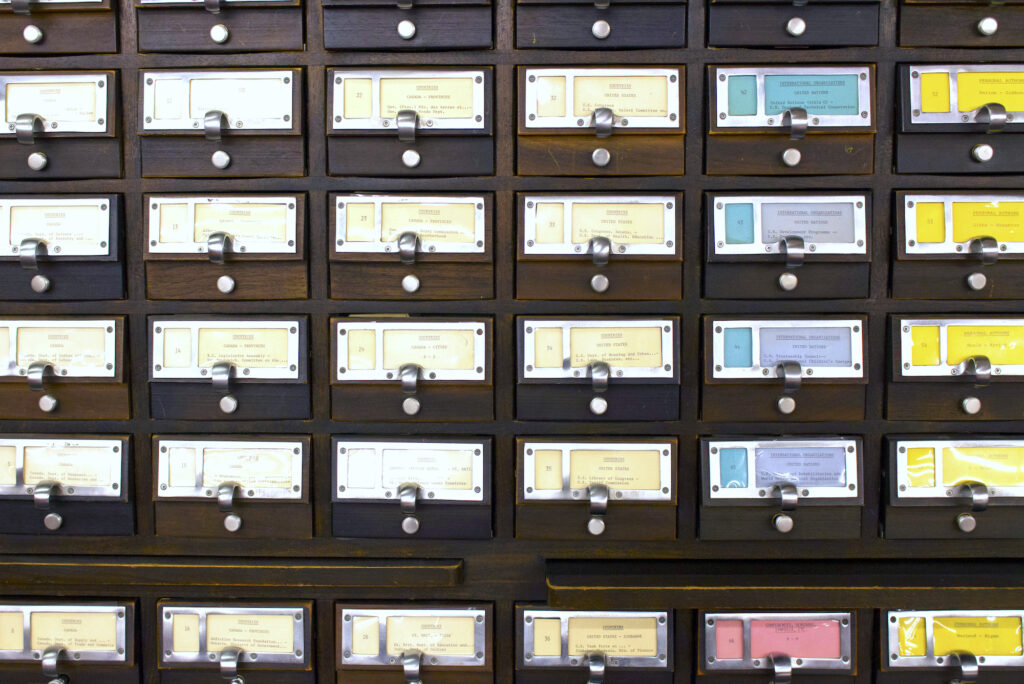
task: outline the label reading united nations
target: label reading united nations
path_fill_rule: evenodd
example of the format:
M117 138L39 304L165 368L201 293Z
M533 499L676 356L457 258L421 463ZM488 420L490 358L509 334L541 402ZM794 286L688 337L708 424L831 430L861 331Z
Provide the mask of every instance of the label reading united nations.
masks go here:
M763 327L759 329L760 349L760 367L773 367L785 361L795 361L806 367L825 367L830 368L847 367L853 365L851 336L850 328L824 327Z
M845 487L847 478L846 473L846 450L842 447L814 447L792 448L773 447L755 449L755 470L757 487L768 487L783 482L809 487Z
M761 214L761 223L762 243L777 243L790 236L798 236L810 243L852 243L855 239L854 203L830 203L763 203Z

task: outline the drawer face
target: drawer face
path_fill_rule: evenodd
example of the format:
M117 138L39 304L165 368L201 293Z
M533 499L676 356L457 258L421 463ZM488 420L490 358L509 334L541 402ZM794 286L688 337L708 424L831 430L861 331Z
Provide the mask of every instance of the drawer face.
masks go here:
M879 3L827 3L797 7L771 3L750 4L711 2L708 6L708 44L717 47L767 47L790 48L815 46L832 47L877 45L879 28Z
M220 0L216 3L223 8L215 13L204 10L203 3L178 0L164 1L136 0L139 48L140 52L213 52L222 53L302 50L304 46L303 27L303 10L298 1L284 2L260 0L240 6L232 0Z
M437 6L424 6L417 3L407 10L394 6L361 6L338 3L334 7L324 3L324 33L325 47L330 50L426 50L487 49L492 46L492 7L488 4L467 3L463 5Z
M980 48L994 47L1018 47L1024 45L1024 9L1019 5L992 5L979 3L975 6L970 3L939 5L912 4L904 2L900 8L899 42L902 47L951 47L956 46Z
M981 669L986 677L999 684L1010 681L1024 669L1024 656L1021 649L1020 626L1024 616L1020 610L995 610L985 611L963 610L881 610L881 630L882 652L889 654L880 676L892 675L917 676L913 681L940 681L937 677L948 676L951 669L957 672L954 657L948 654L964 653L964 660L983 662ZM935 678L922 674L929 673Z
M91 54L116 52L118 48L116 15L112 8L110 0L101 0L97 2L60 2L31 5L31 14L19 14L0 7L0 53L19 55Z
M521 2L516 6L516 48L521 49L592 49L597 50L653 48L684 48L686 41L686 4L678 3L637 4L615 3L601 9L590 4L527 3Z

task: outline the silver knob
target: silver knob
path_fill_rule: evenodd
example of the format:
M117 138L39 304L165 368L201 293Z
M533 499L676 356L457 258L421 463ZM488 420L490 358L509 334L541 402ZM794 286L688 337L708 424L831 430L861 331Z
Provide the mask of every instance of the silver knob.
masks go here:
M977 524L977 519L971 513L962 513L957 516L956 521L957 526L962 532L969 533L973 532L976 528Z
M44 34L41 28L33 24L30 24L24 28L22 34L25 41L31 44L38 44L43 40Z
M421 154L415 150L410 149L403 152L402 157L402 163L408 168L415 168L419 166L421 162Z
M985 163L991 160L994 156L994 150L992 146L986 143L987 144L978 144L973 147L971 153L973 159L980 163Z
M610 35L611 27L608 21L604 20L597 20L592 26L592 33L594 37L600 40L606 39Z
M228 27L223 24L217 24L210 28L209 36L216 44L223 44L228 41L230 34Z
M27 156L27 164L30 169L34 171L40 171L46 168L48 161L47 154L40 152L34 152Z
M970 396L963 399L960 405L963 412L969 415L975 415L979 413L982 407L981 400L976 397Z
M606 528L606 524L604 520L599 517L592 517L588 520L587 529L590 534L596 536L603 534Z
M241 516L234 514L229 514L224 519L223 524L225 529L229 532L237 532L242 526L243 522Z
M593 415L603 415L608 410L608 400L602 397L593 397L589 404L589 409Z
M400 37L404 40L410 40L416 35L417 28L414 22L406 19L399 22L397 26L397 31Z
M801 36L805 33L807 26L805 20L799 17L792 17L786 24L786 31L790 36L797 37Z
M985 17L977 22L976 27L979 34L983 36L992 36L998 31L998 21L993 17Z
M610 151L605 148L596 148L592 154L592 162L599 167L605 167L610 163L611 157Z
M225 169L229 167L231 163L231 158L229 154L222 150L216 150L211 157L212 164L219 169Z
M791 515L784 513L777 513L772 519L772 525L779 533L787 534L793 530L795 522Z
M43 523L46 529L53 531L57 530L62 526L63 520L62 516L58 513L50 512L44 518Z
M420 523L418 519L409 515L402 520L401 527L404 533L411 535L416 534L420 528Z
M602 293L608 290L610 283L609 278L603 274L596 274L591 279L590 283L592 290L598 293Z
M966 278L966 283L969 289L976 291L983 290L987 285L987 277L982 273L976 272L969 274Z
M410 274L403 278L401 283L404 291L408 293L413 293L419 290L421 284L419 279L416 275Z
M782 154L782 159L784 164L789 167L795 167L800 163L802 156L800 150L793 148L787 148Z
M239 405L238 399L231 395L224 395L219 401L219 407L222 412L226 414L231 414L235 412Z
M221 293L228 294L234 292L237 283L233 277L226 275L222 275L217 280L217 288Z
M59 402L57 398L49 394L44 394L38 401L38 407L44 412L51 413L57 410Z
M33 291L37 293L43 293L49 291L52 285L50 278L41 274L37 274L32 277L30 281L30 286Z
M779 412L785 415L792 414L795 410L796 406L796 402L794 398L789 396L783 396L778 399L777 404L777 408Z
M421 401L415 397L408 397L403 400L402 405L403 412L407 415L412 416L417 415L421 409Z
M778 278L778 284L781 289L785 291L791 291L795 290L798 284L798 278L794 273L788 272L783 272Z

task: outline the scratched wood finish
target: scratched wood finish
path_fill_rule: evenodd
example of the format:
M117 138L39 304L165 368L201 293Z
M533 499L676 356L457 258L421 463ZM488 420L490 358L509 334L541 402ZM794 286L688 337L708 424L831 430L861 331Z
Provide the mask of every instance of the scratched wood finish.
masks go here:
M213 53L246 52L293 51L303 49L303 13L300 7L268 7L264 8L230 7L216 14L205 11L200 7L163 8L150 6L138 9L139 50L145 52L209 52ZM211 28L218 25L227 28L228 38L224 43L217 43L211 37Z
M64 11L36 12L30 15L16 15L9 11L0 10L0 54L46 55L100 53L117 53L117 22L115 13L108 8L100 11ZM23 31L29 26L37 26L42 32L43 37L39 42L31 43L24 38Z
M902 4L899 40L902 47L968 47L972 48L1019 47L1024 45L1024 9L1018 5L978 4L965 3L939 6L915 4ZM993 17L999 24L995 34L988 36L981 34L978 29L979 20Z
M653 48L682 48L686 43L686 5L681 3L649 4L615 3L603 8L592 5L552 3L519 3L516 12L516 47L520 49L562 49L603 50ZM608 22L611 31L603 38L598 38L594 31L594 24L601 21Z
M445 50L490 48L492 44L492 9L489 5L475 6L468 4L464 6L400 8L396 6L388 7L324 7L325 47L330 50ZM398 24L403 21L411 21L415 26L414 36L406 38L398 33Z
M782 47L791 48L873 46L878 42L878 29L879 3L852 3L794 6L766 3L752 3L746 4L713 2L708 5L708 44L717 47ZM799 18L805 21L805 29L800 35L792 35L786 30L787 22L793 18Z

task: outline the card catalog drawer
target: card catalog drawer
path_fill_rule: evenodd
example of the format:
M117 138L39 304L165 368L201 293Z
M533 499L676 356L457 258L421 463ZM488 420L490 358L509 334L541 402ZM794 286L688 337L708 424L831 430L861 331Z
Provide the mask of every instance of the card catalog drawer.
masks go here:
M863 444L860 438L830 437L744 437L738 438L706 437L701 439L702 501L700 511L700 538L710 540L779 541L790 539L859 539L861 535L861 511L863 504Z
M108 682L112 684L138 684L141 675L136 660L135 603L130 601L109 600L101 602L69 600L63 603L24 601L14 598L0 605L0 626L3 636L3 650L0 656L0 676L6 684L30 684L41 681Z
M682 296L682 194L653 195L541 194L519 194L519 230L516 272L516 295L518 299L679 300Z
M517 439L516 537L521 539L638 541L643 540L672 540L676 539L678 441L673 438L590 438L572 441L525 437Z
M552 318L518 317L518 381L516 389L516 416L524 420L650 420L676 420L679 416L680 388L680 331L678 317L630 318Z
M682 67L631 67L547 68L519 67L519 121L517 141L518 174L523 175L682 175L685 134L684 71Z
M121 299L124 295L123 250L121 246L120 202L118 195L12 195L0 197L0 229L6 249L0 257L0 293L7 299L50 300Z
M674 628L672 611L576 611L554 610L544 606L516 605L516 641L515 682L522 684L553 684L557 682L588 681L602 681L606 671L609 680L623 684L671 684L674 680Z
M866 318L862 316L843 319L828 316L781 319L720 317L705 317L705 378L702 401L702 419L713 421L850 421L864 419L867 378L864 343Z
M752 3L712 2L708 6L708 45L716 47L774 47L783 48L818 47L873 46L878 45L879 25L879 2L853 3L824 3L799 6L789 6L770 2Z
M303 113L301 69L271 69L167 71L141 71L139 75L139 129L143 177L223 177L302 176L306 173L302 125Z
M0 106L3 110L6 124L0 131L0 178L30 180L48 180L72 178L117 178L121 176L121 145L116 136L118 119L116 71L82 71L0 72Z
M686 18L687 4L683 2L635 2L629 0L611 3L546 0L519 0L516 6L516 48L521 49L591 49L598 50L652 48L683 48L686 43Z
M308 352L307 321L306 317L259 318L253 317L231 318L207 316L174 316L170 317L150 317L150 396L152 416L156 418L205 420L242 419L308 419L310 415L310 393L307 368Z
M339 299L409 300L452 299L491 299L494 295L492 195L356 194L330 194L329 199L329 222L334 228L331 240L331 297Z
M137 14L139 52L249 52L302 50L304 46L303 27L303 10L298 0L147 0L134 0Z
M123 316L83 317L57 319L0 317L0 367L6 368L6 373L0 376L0 413L9 419L124 420L129 418L130 402Z
M324 0L324 41L327 50L425 50L488 49L492 47L492 3L488 0L448 0L405 2L385 2L381 0Z
M327 69L328 131L327 150L329 174L334 175L399 176L407 177L492 175L494 171L494 149L492 115L493 70L489 68L458 70L454 68L410 68L381 69Z
M863 193L750 194L708 193L706 197L707 261L705 268L705 296L711 298L742 299L865 298L869 292L870 262L869 196Z
M1024 396L1020 390L1024 372L1024 318L964 316L934 317L893 316L892 321L892 380L887 389L887 419L895 420L1017 420L1024 412Z
M899 65L900 87L900 131L896 137L896 169L898 173L1021 173L1024 169L1024 104L1019 85L1024 75L1024 64L996 64L920 65Z
M280 538L309 539L312 533L312 510L309 492L311 442L309 436L248 436L225 439L213 435L201 436L159 435L153 437L155 529L158 536L240 538Z
M312 663L314 646L312 633L313 605L308 601L210 604L160 600L157 605L160 635L159 681L163 684L209 684L238 679L251 684L314 684L315 674Z
M117 51L117 23L111 0L50 0L46 2L33 2L29 0L5 0L0 6L0 52L10 54L67 54L112 53Z
M302 299L309 294L305 243L306 229L305 194L284 193L272 195L144 195L147 238L145 252L147 295L149 299L202 299L235 300Z
M332 439L333 469L332 521L334 536L362 538L489 539L492 535L491 482L492 448L490 439L400 438L380 438L337 436Z
M129 438L125 436L45 436L10 435L0 438L0 534L112 535L131 535L134 530L131 465L129 454Z
M1024 287L1024 193L981 191L946 193L922 193L901 191L896 193L897 258L893 263L892 278L893 296L897 298L930 299L1007 299L1022 297Z
M333 373L331 385L333 419L347 421L404 420L427 421L485 421L493 419L494 407L492 366L493 346L490 319L466 320L418 317L375 318L331 318Z
M875 121L874 65L823 65L793 67L785 66L709 67L709 133L706 143L706 172L712 175L777 175L872 174ZM813 90L822 94L809 99L808 93Z
M973 3L968 1L961 4L930 5L902 3L900 7L900 24L899 43L904 47L1004 47L1018 47L1024 45L1024 8L999 4Z
M976 679L993 684L1012 684L1019 682L1024 666L1022 651L1021 626L1024 615L1022 610L943 610L931 611L909 610L880 610L881 652L889 656L881 658L881 667L876 680L880 684L944 684L951 681Z
M1024 495L1024 439L1009 437L918 435L887 438L888 453L889 495L885 510L884 536L891 539L1021 539L1024 535L1019 524Z
M493 609L490 604L466 605L409 603L405 604L339 604L335 609L337 684L368 684L393 682L405 676L406 681L420 681L424 684L490 684L495 681L492 649Z

